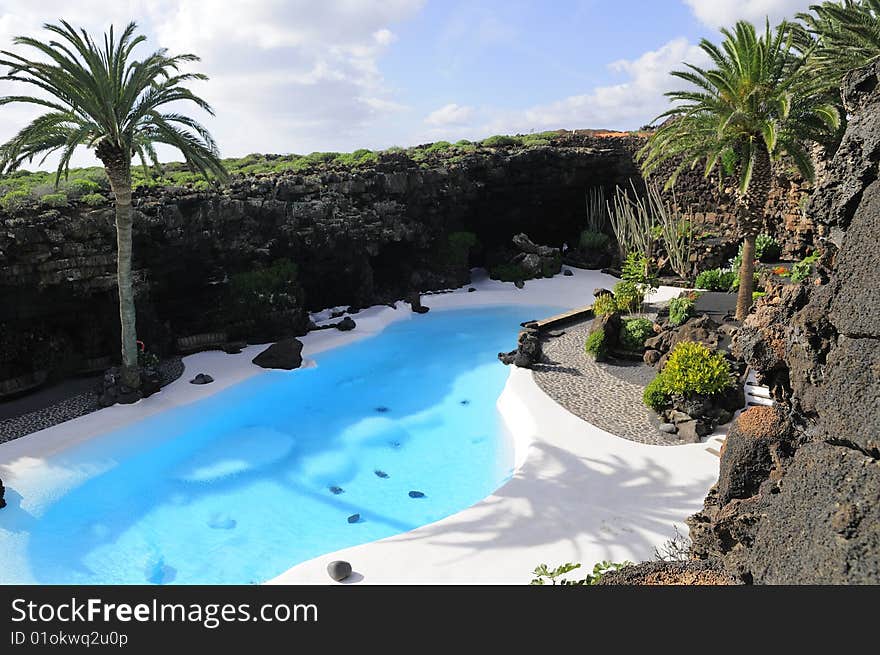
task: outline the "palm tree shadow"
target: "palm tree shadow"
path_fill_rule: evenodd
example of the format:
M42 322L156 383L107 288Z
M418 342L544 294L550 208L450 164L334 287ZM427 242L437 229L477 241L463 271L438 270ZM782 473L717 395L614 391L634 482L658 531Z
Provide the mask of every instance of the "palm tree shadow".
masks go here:
M698 509L716 476L710 475L686 485L676 484L668 470L646 455L634 462L614 454L602 459L582 457L541 441L535 444L523 469L509 482L471 511L473 518L431 525L399 538L405 541L426 540L461 552L455 561L463 561L486 549L533 549L538 564L544 550L566 542L579 557L585 556L584 545L589 544L597 559L613 559L623 550L644 559L650 558L658 544L658 535L673 535L673 527Z

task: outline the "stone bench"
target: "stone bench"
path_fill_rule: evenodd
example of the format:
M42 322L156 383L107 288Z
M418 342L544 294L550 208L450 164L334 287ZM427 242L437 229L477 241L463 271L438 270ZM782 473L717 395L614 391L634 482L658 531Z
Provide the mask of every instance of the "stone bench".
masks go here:
M216 332L193 335L184 337L179 337L176 342L177 350L179 354L190 354L210 350L221 350L228 342L228 335L223 332Z

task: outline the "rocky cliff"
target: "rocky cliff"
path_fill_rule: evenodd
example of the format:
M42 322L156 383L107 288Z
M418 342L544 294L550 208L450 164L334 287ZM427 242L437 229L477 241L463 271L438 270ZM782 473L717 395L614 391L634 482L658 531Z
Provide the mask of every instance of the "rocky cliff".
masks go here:
M754 408L742 414L728 435L719 481L707 497L704 510L690 520L694 555L713 561L745 582L777 584L802 583L880 583L880 311L880 179L880 64L849 74L843 88L850 120L844 139L829 166L828 174L811 199L806 211L827 233L825 257L811 281L782 287L762 301L740 330L737 345L747 362L767 381L778 403L774 409Z
M476 147L467 153L434 151L416 161L405 152L383 152L376 163L365 166L237 177L225 188L200 192L191 187L148 189L137 191L134 246L139 335L150 350L162 354L175 351L177 338L223 332L231 338L267 341L306 330L306 310L338 305L363 306L405 297L408 293L461 285L467 281L469 266L498 262L516 234L524 233L537 243L555 246L575 242L584 224L585 190L602 185L608 194L639 174L634 155L645 142L644 136L586 131L561 132L546 146ZM81 203L48 209L33 203L10 213L0 212L0 396L8 380L55 377L106 368L116 356L118 321L115 293L115 243L112 207L93 208ZM713 181L695 171L680 178L675 197L692 219L700 243L692 256L705 268L725 263L736 251L738 241L731 209ZM271 312L284 320L255 322L234 296L236 276L270 268L281 261L296 265L295 282L286 276L287 298ZM801 185L778 183L769 213L801 226L793 231L775 230L787 253L802 254L821 231L804 218L800 209Z
M480 148L470 154L449 158L439 154L418 163L402 153L386 152L375 165L347 170L321 170L308 175L285 173L235 179L224 189L198 192L190 188L168 188L136 192L135 272L137 281L138 333L149 349L162 353L173 350L176 337L223 331L235 337L265 339L283 336L276 330L257 330L237 325L229 283L235 276L288 260L296 265L296 282L286 305L288 332L303 332L306 321L305 310L338 305L362 306L404 297L406 293L461 285L468 281L469 264L480 264L495 251L509 246L513 235L526 232L535 242L557 245L575 240L583 225L585 188L626 183L637 172L629 152L615 141L574 135L557 145L540 147ZM78 204L48 211L32 205L11 215L0 213L0 380L47 370L55 377L102 364L108 355L115 357L118 319L115 296L115 241L112 208L95 209ZM461 231L476 234L477 246L455 238Z

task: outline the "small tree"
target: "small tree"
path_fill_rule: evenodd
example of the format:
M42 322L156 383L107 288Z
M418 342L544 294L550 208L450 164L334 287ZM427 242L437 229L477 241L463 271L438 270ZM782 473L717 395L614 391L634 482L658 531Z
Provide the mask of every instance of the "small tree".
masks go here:
M784 157L793 163L805 178L813 179L814 168L808 149L809 143L824 140L839 126L840 117L837 107L829 101L824 89L805 67L806 58L799 53L796 44L798 30L794 24L784 21L774 31L767 22L765 33L759 35L752 24L741 20L732 31L721 30L724 39L720 46L705 39L699 44L714 65L709 69L685 63L688 70L672 72L674 76L690 84L694 88L665 94L676 104L657 119L668 118L653 135L640 153L644 173L648 175L670 160L677 163L665 186L670 189L683 170L701 165L708 178L722 161L731 162L737 179L736 194L737 222L743 241L743 255L737 304L737 319L744 319L752 303L755 249L755 241L763 226L765 209L772 184L773 162Z
M7 51L0 51L0 65L10 69L0 79L30 85L39 89L40 96L16 95L0 97L0 105L27 103L49 109L0 147L0 173L9 173L40 155L42 164L50 153L60 154L55 183L67 174L72 155L78 146L92 148L105 169L115 201L117 244L117 277L121 325L122 381L133 389L140 386L137 355L136 319L132 278L132 158L137 156L149 176L149 161L156 170L160 167L154 147L155 143L170 145L180 151L190 168L206 176L227 177L215 143L206 128L188 116L164 108L170 103L189 102L212 114L211 107L182 84L207 78L202 74L178 72L181 64L199 60L194 54L169 56L163 48L138 61L132 57L133 49L147 38L136 34L136 23L128 24L117 43L112 26L100 46L83 30L78 31L63 20L59 25L43 25L52 36L44 40L19 35L13 43L36 50L39 58L32 59Z

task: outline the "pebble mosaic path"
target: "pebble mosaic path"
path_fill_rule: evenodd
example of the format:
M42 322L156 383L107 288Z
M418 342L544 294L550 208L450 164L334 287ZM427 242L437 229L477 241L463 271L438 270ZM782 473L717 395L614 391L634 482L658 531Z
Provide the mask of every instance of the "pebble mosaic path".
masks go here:
M98 402L99 396L97 390L77 394L64 399L47 407L15 417L0 421L0 443L8 442L31 433L48 428L98 410L102 407ZM158 366L162 376L162 387L179 378L183 374L184 366L180 358L174 358L164 361Z
M662 434L642 401L643 390L654 374L653 369L638 363L597 363L585 354L584 347L591 321L584 321L565 328L564 334L546 339L543 344L543 350L548 363L534 367L533 377L540 388L568 411L597 427L622 438L640 443L666 446L679 445L683 443L672 435Z

